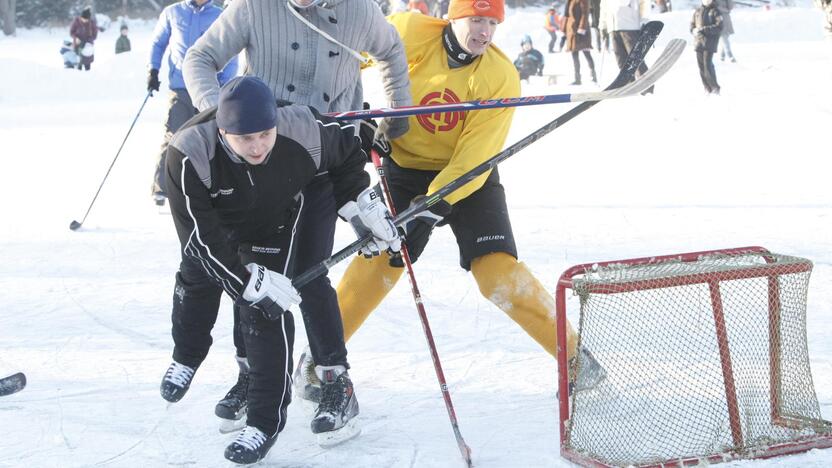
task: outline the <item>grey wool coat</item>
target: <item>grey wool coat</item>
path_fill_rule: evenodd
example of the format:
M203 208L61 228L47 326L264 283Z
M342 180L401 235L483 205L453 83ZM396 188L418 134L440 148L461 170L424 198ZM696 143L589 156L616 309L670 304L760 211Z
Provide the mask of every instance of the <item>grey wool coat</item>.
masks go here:
M188 91L195 106L202 111L217 104L219 92L216 73L234 56L243 51L245 62L244 74L257 76L266 82L278 98L298 104L311 106L323 113L362 109L363 98L359 60L342 47L328 40L299 19L290 11L287 0L235 0L189 50L184 61L183 74ZM378 64L388 102L392 106L411 105L407 63L402 42L394 27L388 23L373 0L330 0L318 6L295 11L317 28L351 49L369 54Z

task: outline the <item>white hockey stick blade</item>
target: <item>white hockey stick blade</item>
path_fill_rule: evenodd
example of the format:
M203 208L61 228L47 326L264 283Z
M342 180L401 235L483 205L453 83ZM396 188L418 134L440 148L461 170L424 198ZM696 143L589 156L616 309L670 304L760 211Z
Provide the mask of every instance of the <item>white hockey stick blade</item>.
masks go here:
M580 93L572 93L570 102L597 101L630 96L641 93L657 82L678 60L686 45L686 41L679 39L672 39L667 45L662 53L648 70L647 72L637 77L634 81L619 88L603 91Z

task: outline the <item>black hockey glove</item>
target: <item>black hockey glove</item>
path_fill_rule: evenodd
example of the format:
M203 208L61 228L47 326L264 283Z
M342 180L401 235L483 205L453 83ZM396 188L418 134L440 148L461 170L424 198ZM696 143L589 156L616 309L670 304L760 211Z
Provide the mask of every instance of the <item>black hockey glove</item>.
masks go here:
M403 228L405 239L405 243L411 262L415 263L425 248L433 229L444 217L449 215L452 210L452 206L444 200L442 200L427 209L416 214L416 217L406 223ZM389 262L390 266L400 268L404 266L403 260L400 254L392 255ZM419 202L426 197L420 194L411 201L411 206Z
M360 122L359 137L360 135L362 149L367 155L369 161L371 161L370 154L370 150L375 150L380 158L390 157L391 151L391 147L389 141L380 133L377 123L372 119L365 119ZM365 108L369 105L365 102Z
M153 68L149 70L148 74L147 83L147 92L157 91L161 90L160 89L160 82L158 76L158 69Z
M288 277L255 263L248 263L245 268L250 272L250 277L242 294L238 298L239 305L251 306L262 310L265 317L271 320L276 320L293 305L300 304L301 298Z

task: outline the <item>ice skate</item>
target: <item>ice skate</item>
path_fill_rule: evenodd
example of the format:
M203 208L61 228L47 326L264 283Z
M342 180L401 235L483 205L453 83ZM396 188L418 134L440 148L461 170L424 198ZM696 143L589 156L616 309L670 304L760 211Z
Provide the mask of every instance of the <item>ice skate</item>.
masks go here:
M174 403L179 401L187 392L195 373L196 369L173 361L167 370L161 382L160 391L162 398L169 402Z
M246 425L247 403L247 392L249 380L249 370L247 361L243 358L237 358L240 369L237 382L228 392L223 399L218 402L215 408L215 415L221 419L219 430L222 434L236 431L241 429Z
M314 418L311 422L311 430L318 436L318 444L323 447L329 447L340 444L355 437L360 434L360 429L355 424L354 418L359 414L359 408L352 383L344 366L317 366L316 371L322 383L321 390L321 400Z
M271 437L269 437L257 428L250 426L246 426L243 430L225 450L224 455L226 459L238 464L250 464L255 463L264 459L277 439L277 434Z
M315 372L315 364L308 346L300 356L296 369L293 376L293 383L294 395L298 397L307 413L314 414L321 399L321 382Z

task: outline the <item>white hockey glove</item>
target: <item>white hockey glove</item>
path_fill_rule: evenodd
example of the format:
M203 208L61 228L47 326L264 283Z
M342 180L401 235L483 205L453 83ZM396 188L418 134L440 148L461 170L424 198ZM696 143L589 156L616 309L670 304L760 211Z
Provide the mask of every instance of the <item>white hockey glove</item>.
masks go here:
M374 189L371 187L366 189L357 197L356 201L350 201L338 210L338 214L350 223L359 239L372 232L373 239L358 252L367 258L378 255L383 251L399 252L401 248L401 241L398 231L392 221L392 217L381 196L376 193Z
M252 306L259 308L268 319L273 320L277 319L292 306L301 303L301 298L297 290L293 287L289 278L279 273L272 271L261 265L254 263L248 263L246 268L251 274L241 297Z

